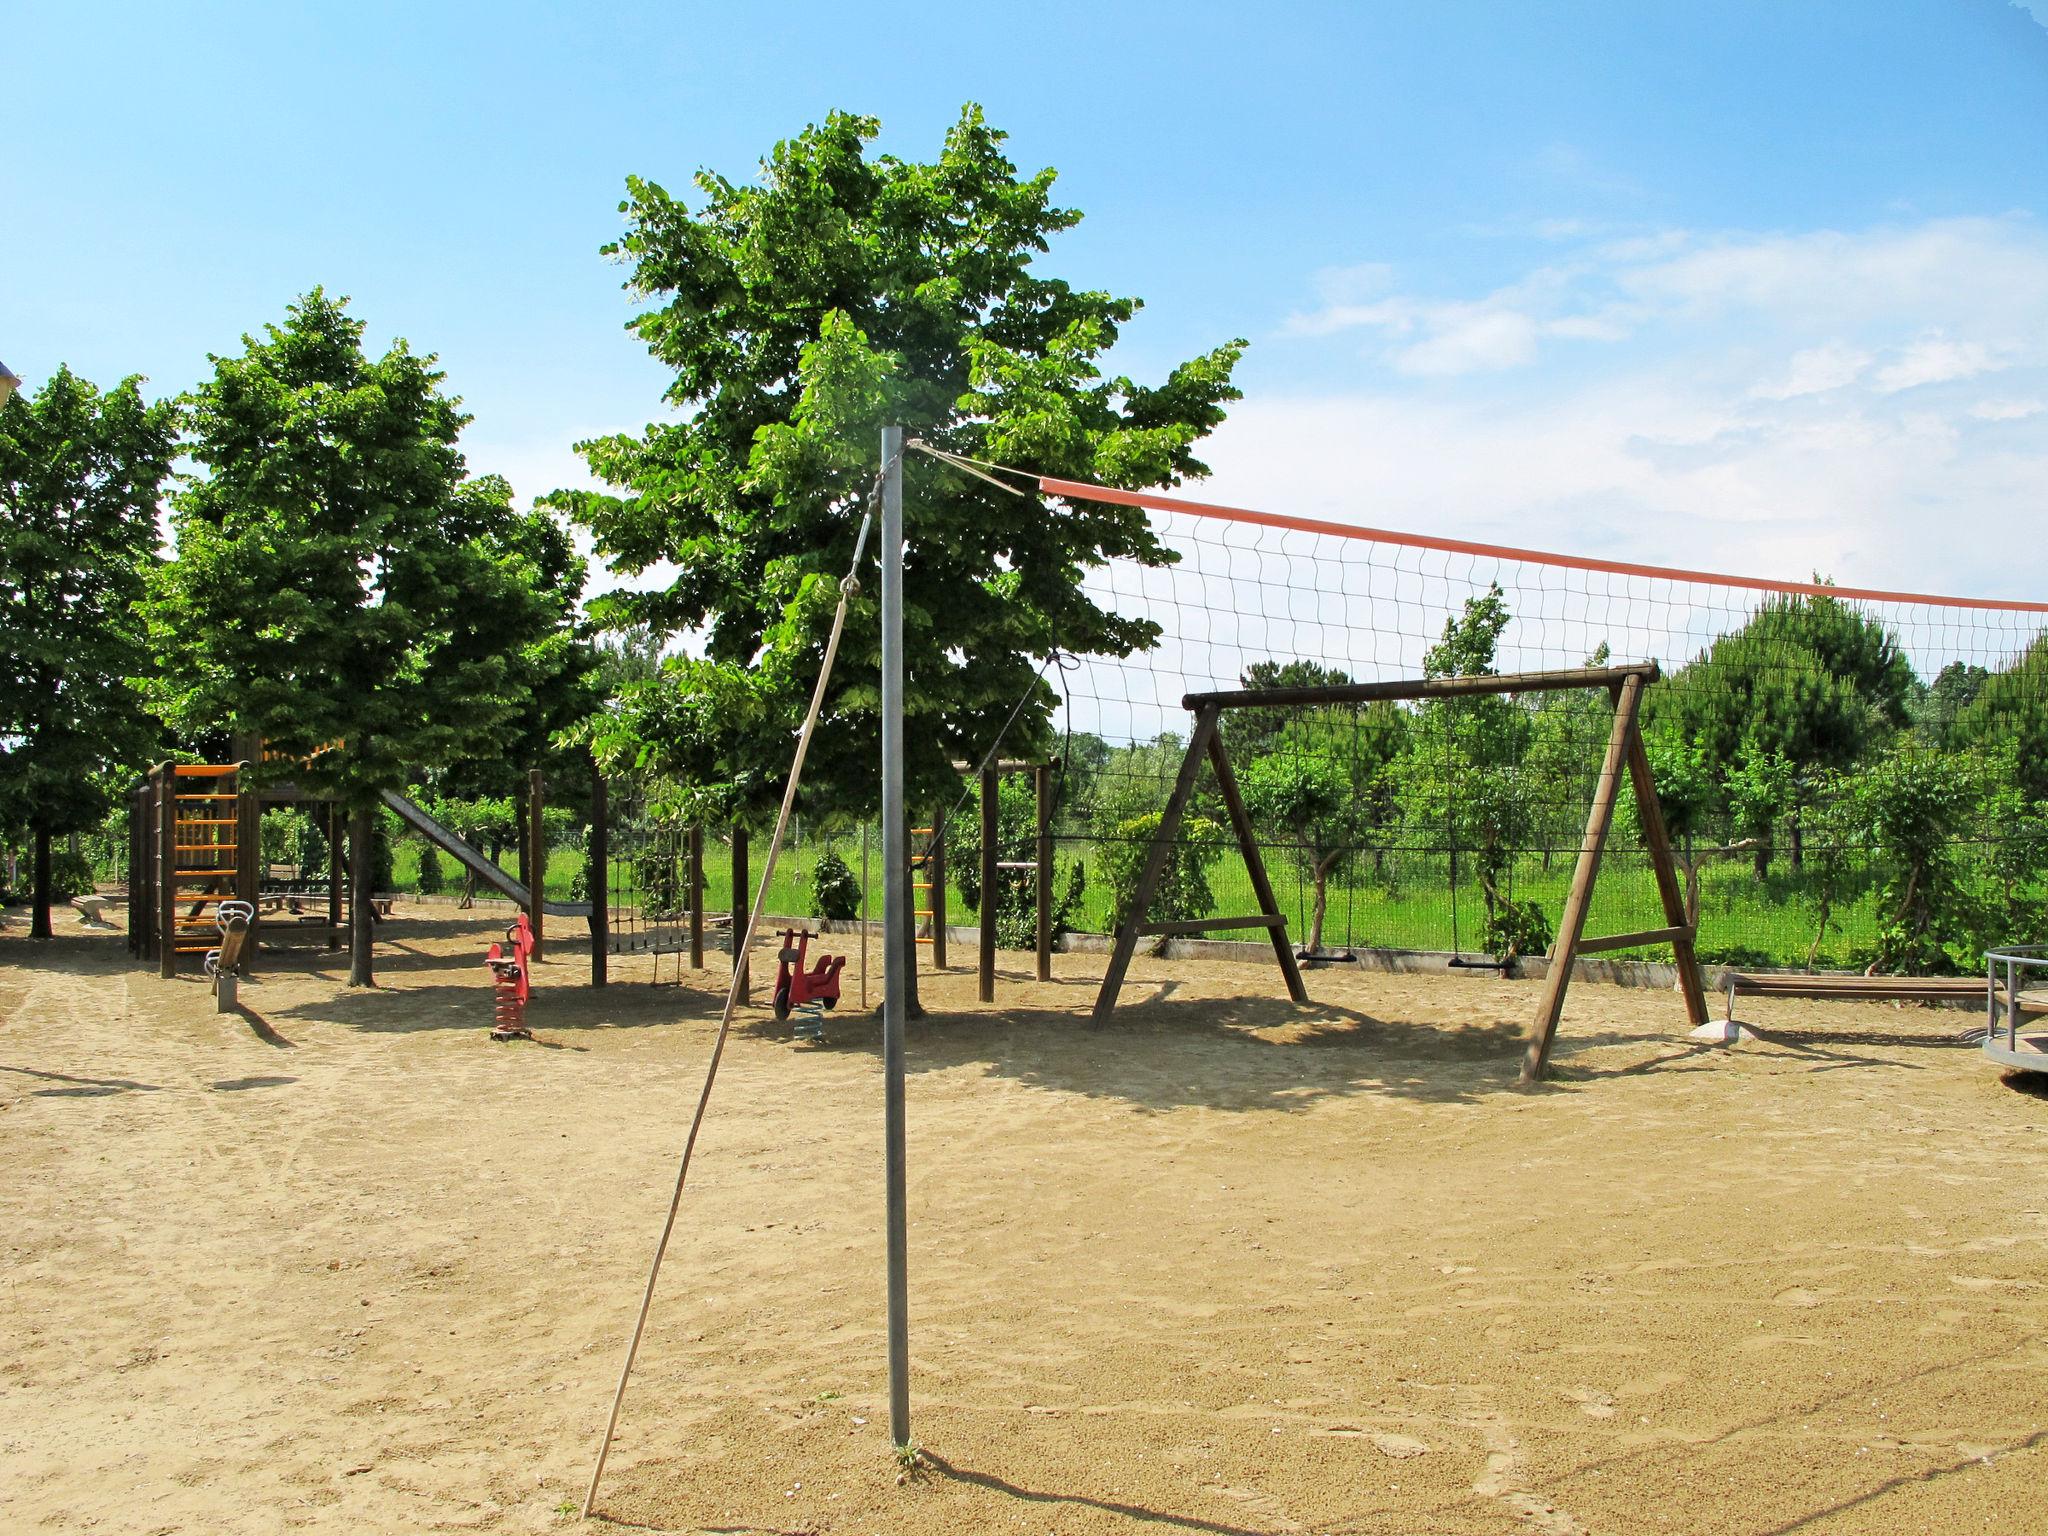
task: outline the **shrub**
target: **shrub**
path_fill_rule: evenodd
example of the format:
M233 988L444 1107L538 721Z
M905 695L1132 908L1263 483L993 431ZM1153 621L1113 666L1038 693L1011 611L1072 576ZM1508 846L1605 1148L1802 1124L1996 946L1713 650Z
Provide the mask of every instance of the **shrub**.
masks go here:
M811 876L812 914L830 920L849 920L859 916L862 894L858 880L844 860L834 849L826 848L818 857Z
M1209 915L1215 903L1206 875L1222 851L1220 824L1204 816L1185 815L1146 919L1160 921L1189 921ZM1112 923L1121 923L1129 913L1152 839L1162 822L1161 813L1152 812L1117 823L1113 836L1097 841L1098 863L1110 888Z
M445 881L438 849L431 844L423 843L419 854L416 878L416 891L422 895L432 895L440 893L444 889Z

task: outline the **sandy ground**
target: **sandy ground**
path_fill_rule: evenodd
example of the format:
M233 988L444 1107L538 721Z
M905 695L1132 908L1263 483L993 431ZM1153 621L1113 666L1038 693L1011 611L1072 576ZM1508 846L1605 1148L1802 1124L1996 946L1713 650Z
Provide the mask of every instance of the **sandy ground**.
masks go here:
M1049 986L1008 955L998 1005L976 1006L970 973L925 980L934 1015L909 1037L915 1471L900 1475L884 1426L878 1026L840 1013L823 1048L795 1044L756 1007L732 1043L599 1507L619 1527L726 1532L1530 1533L2048 1531L2048 1097L2007 1082L1954 1040L1966 1014L1759 1000L1748 1011L1769 1037L1729 1052L1690 1046L1673 996L1584 986L1571 998L1549 1086L1514 1087L1531 984L1311 972L1312 1006L1288 1006L1265 967L1140 961L1117 1028L1085 1026L1100 957L1063 957ZM534 1044L490 1045L480 921L403 907L381 951L382 988L352 993L324 952L268 957L239 1017L215 1015L205 985L131 970L118 936L0 937L0 1529L116 1532L535 1531L571 1528L715 1023L715 978L655 990L641 960L602 993L568 945L543 966Z

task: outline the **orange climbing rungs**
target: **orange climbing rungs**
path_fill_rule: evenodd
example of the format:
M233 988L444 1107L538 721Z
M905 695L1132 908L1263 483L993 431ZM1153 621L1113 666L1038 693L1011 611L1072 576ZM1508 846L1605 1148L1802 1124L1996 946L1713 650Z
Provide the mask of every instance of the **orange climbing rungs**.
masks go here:
M231 792L221 793L181 793L174 796L177 801L232 801L239 798L238 794Z
M233 774L238 771L238 765L220 765L182 764L173 766L174 775L180 777L219 777Z
M238 844L225 842L224 843L173 844L175 852L238 852Z
M220 870L183 870L175 871L173 877L174 881L204 881L235 878L238 872L232 869Z
M220 819L178 818L174 825L182 827L217 826L223 827L239 825L235 818Z

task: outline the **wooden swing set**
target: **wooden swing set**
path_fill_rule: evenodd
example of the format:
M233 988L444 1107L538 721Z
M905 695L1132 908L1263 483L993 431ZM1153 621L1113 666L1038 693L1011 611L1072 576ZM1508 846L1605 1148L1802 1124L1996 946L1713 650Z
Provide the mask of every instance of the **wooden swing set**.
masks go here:
M1297 1004L1309 1001L1286 925L1266 870L1220 729L1221 716L1229 709L1328 706L1603 688L1613 703L1612 724L1577 863L1551 948L1543 992L1528 1033L1521 1080L1528 1084L1543 1076L1576 959L1585 954L1669 944L1691 1023L1707 1025L1707 1007L1680 884L1639 722L1643 692L1660 675L1655 662L1628 666L1195 693L1182 700L1195 719L1183 760L1146 858L1127 917L1117 927L1114 950L1092 1013L1097 1025L1110 1020L1139 939L1262 928L1270 940L1289 995ZM1147 918L1205 759L1211 767L1260 910L1251 916L1156 922ZM1643 931L1589 937L1583 932L1615 812L1624 768L1631 780L1643 836L1667 925Z

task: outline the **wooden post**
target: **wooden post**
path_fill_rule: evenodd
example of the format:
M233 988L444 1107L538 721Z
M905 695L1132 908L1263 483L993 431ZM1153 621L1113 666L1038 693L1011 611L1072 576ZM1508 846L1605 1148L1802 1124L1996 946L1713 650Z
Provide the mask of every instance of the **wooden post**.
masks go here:
M1092 1013L1093 1023L1105 1024L1111 1015L1160 877L1164 870L1202 762L1217 728L1220 710L1212 704L1199 710L1182 764L1152 842L1134 894L1132 907L1118 926L1111 958Z
M543 819L545 786L543 770L536 768L529 771L527 791L527 857L522 860L522 875L529 893L528 918L533 938L531 956L536 963L542 959L545 915L544 894L547 863L547 852Z
M373 960L374 924L374 871L373 841L376 829L376 816L368 805L352 807L349 815L348 850L349 854L350 986L374 986Z
M947 922L946 899L945 821L943 813L935 813L932 820L932 839L926 866L930 882L930 906L932 925L932 962L935 970L942 971L948 968L946 937Z
M1671 943L1681 991L1684 997L1690 1022L1696 1027L1707 1025L1709 1016L1696 954L1696 939L1687 911L1650 763L1638 723L1630 729L1628 759L1641 827L1660 895L1667 925L1674 930Z
M330 951L339 949L342 924L343 839L343 814L339 803L331 801L326 804L326 829L329 867L328 896L327 947Z
M1309 1001L1280 909L1256 843L1251 820L1244 804L1219 730L1210 735L1208 753L1263 916L1275 920L1266 928L1292 1000L1302 1004Z
M1537 1081L1544 1072L1588 914L1606 839L1613 820L1620 775L1635 723L1643 682L1639 675L1630 675L1622 682L1616 695L1614 719L1602 769L1596 788L1578 860L1554 942L1542 997L1529 1034L1521 1080L1525 1085Z
M733 955L733 969L738 977L737 994L740 1002L751 1002L751 984L749 958L744 947L745 934L750 908L750 882L748 876L748 841L746 828L735 825L732 835L732 900L730 945Z
M705 883L703 865L703 830L701 825L692 825L687 832L688 866L689 952L691 968L698 970L704 969L704 907Z
M602 988L608 981L609 926L608 841L608 799L606 782L601 768L593 761L591 767L591 822L586 851L585 884L591 907L589 922L591 942L591 985Z
M1035 864L1034 879L1036 978L1043 983L1051 980L1053 873L1051 826L1051 767L1042 763L1032 768L1035 794Z
M261 792L253 783L262 759L262 739L259 735L237 735L234 748L239 766L234 778L236 789L236 897L252 906L243 943L242 973L252 971L260 948L260 888L264 870L261 845L263 806Z
M160 771L157 805L158 814L156 860L160 977L173 979L177 972L177 892L175 886L176 853L177 781L173 765L165 763Z
M979 944L979 1000L985 1003L994 1001L997 939L996 924L998 865L999 809L999 778L994 768L985 768L980 775L981 815Z

